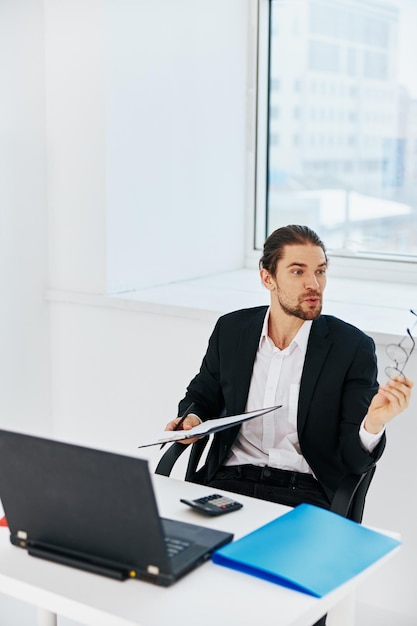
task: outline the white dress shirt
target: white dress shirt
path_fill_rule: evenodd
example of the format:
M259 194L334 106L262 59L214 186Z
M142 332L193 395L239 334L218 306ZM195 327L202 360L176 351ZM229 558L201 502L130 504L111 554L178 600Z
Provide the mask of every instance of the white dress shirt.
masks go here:
M253 464L260 466L267 466L299 472L312 473L311 469L301 453L297 430L297 415L300 383L312 321L305 321L292 341L284 350L278 349L268 335L269 308L265 318L253 369L247 402L246 411L251 411L263 407L282 405L280 409L243 423L225 465ZM370 452L377 444L383 434L373 435L365 431L362 423L359 433L362 445Z

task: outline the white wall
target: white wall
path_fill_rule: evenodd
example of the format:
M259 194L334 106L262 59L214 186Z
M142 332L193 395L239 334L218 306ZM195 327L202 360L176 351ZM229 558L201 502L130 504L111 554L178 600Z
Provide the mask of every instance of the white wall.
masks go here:
M44 0L45 24L45 46L47 186L49 229L49 286L74 291L103 293L106 289L106 139L105 62L104 3L100 0Z
M149 1L45 0L46 114L48 171L47 186L49 225L49 284L51 291L104 294L236 269L243 265L245 253L246 111L249 0L155 0ZM51 306L51 329L54 420L59 432L68 423L80 423L69 413L72 403L60 377L61 366L70 368L66 378L71 381L73 362L65 349L79 349L79 377L91 338L103 334L103 347L118 328L101 327L102 313L93 308L90 335L85 336L83 323L66 319L64 325L59 324L62 306ZM106 419L103 435L114 428L118 404L123 405L124 425L111 439L117 446L136 423L137 407L148 403L155 413L155 396L142 397L146 388L138 385L138 398L116 392L131 378L117 373L125 368L138 378L136 355L131 350L132 342L137 342L137 355L143 359L142 337L145 320L138 335L135 327L112 364L115 380L107 388L114 401L114 412L108 412L112 403L102 388ZM88 415L98 410L96 401L92 407L87 403L81 409L84 437L95 420ZM95 371L86 355L87 370L79 381L82 387L95 388ZM160 341L155 337L155 349L160 353ZM129 316L120 323L129 327Z
M70 327L55 332L54 309L50 325L48 302L44 299L48 288L79 293L102 293L233 269L242 266L245 249L245 193L246 71L248 51L248 0L156 0L139 2L124 0L1 0L0 9L0 285L2 296L0 311L0 426L50 432L53 422L51 407L66 404L56 387L55 364L67 356L56 349L65 335L77 330ZM79 346L82 351L84 329L80 329ZM51 385L51 343L53 356Z
M245 150L247 56L247 0L157 0L142 2L123 0L109 3L106 17L107 213L107 282L109 291L118 291L151 284L163 283L240 267L244 262Z
M49 431L51 423L48 308L44 295L47 284L47 225L45 179L45 95L43 42L43 17L41 0L21 0L17 2L2 0L0 7L0 291L1 295L0 316L0 427L13 428L28 428L35 431Z
M242 267L245 250L245 149L247 45L248 37L248 0L155 0L151 1L45 0L48 157L48 196L50 211L50 283L53 288L96 293L122 291Z
M94 446L114 449L152 459L158 451L152 447L138 451L137 446L147 437L164 429L165 424L176 412L178 402L184 393L186 385L195 373L205 349L212 325L210 321L110 308L51 302L53 347L52 353L55 427L57 435Z

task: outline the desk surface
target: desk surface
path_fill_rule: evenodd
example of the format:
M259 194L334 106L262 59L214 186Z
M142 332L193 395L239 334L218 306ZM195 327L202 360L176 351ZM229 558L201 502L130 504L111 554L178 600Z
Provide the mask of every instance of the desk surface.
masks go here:
M241 573L207 562L169 588L161 588L148 583L132 580L120 582L35 558L11 545L7 528L0 528L0 592L90 626L161 626L167 624L171 626L212 626L215 617L221 616L220 624L251 626L256 622L268 626L310 626L323 614L330 611L354 591L361 582L390 557L392 553L355 578L323 598L317 599ZM213 491L212 489L159 476L153 477L160 515L209 526L234 533L236 539L288 511L288 507L241 496L235 497L244 504L243 509L217 518L204 517L178 501L182 497L195 498Z

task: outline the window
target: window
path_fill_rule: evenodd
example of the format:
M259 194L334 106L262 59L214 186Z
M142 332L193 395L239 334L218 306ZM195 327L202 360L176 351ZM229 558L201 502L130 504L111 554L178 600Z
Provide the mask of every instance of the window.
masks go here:
M265 237L277 227L291 223L306 223L318 232L325 242L332 257L389 260L406 265L417 276L417 216L417 75L410 59L417 58L417 2L387 3L383 0L367 3L357 0L260 0L259 26L260 54L258 64L260 74L258 100L258 142L255 247L260 249ZM276 111L293 111L292 115L284 125ZM285 25L298 24L296 31Z

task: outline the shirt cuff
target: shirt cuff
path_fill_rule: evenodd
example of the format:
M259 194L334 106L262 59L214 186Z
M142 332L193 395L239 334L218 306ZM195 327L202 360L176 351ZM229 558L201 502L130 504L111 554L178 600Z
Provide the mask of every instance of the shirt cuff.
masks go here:
M200 425L202 423L202 419L197 415L195 413L191 413L187 415L187 417L190 416L196 417L199 421Z
M379 443L385 431L385 426L379 433L375 434L370 433L364 428L365 418L364 418L361 424L359 432L360 439L361 443L365 450L371 453Z

